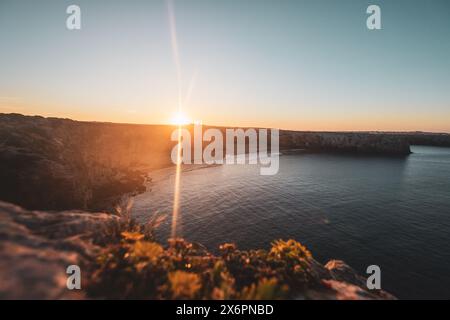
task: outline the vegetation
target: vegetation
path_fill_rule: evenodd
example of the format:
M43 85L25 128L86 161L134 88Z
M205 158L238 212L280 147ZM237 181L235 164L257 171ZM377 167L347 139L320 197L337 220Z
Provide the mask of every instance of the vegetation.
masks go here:
M187 242L182 239L170 239L165 247L155 241L152 232L165 217L154 217L146 227L134 223L127 210L119 211L122 217L119 224L107 230L110 243L103 243L103 249L96 262L88 291L91 297L100 298L169 299L280 299L289 298L311 286L316 282L317 275L312 266L314 261L310 252L299 243L293 240L278 240L273 242L270 250L257 250L241 251L233 244L224 244L219 247L219 255L210 254L201 244Z
M98 258L92 282L89 287L89 294L94 297L149 299L278 299L292 297L295 293L305 289L314 283L315 276L311 264L312 258L310 252L299 243L293 240L283 241L274 241L270 250L256 250L244 251L238 250L234 244L225 244L220 246L220 256L211 255L202 245L187 242L182 239L171 239L166 248L148 238L145 234L137 232L122 232L121 242L107 247Z

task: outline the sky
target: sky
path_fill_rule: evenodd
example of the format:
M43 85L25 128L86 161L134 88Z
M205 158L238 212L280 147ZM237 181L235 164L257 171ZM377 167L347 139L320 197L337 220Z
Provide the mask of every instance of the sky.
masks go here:
M342 130L423 131L450 132L450 1L446 0L238 0L173 0L173 15L176 29L171 29L167 0L39 0L0 0L0 112L61 117L82 120L136 123L169 123L177 112L181 96L183 113L190 119L213 125L273 127L300 130ZM81 30L67 30L66 25L66 8L73 3L81 7ZM368 30L366 9L372 3L381 7L382 30ZM178 51L178 60L174 54L174 34Z

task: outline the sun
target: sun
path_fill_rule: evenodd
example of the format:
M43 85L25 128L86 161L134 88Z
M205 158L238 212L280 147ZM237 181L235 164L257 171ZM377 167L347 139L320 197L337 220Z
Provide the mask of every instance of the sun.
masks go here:
M191 122L189 118L183 113L181 112L177 112L170 121L170 124L179 126L186 125L190 124Z

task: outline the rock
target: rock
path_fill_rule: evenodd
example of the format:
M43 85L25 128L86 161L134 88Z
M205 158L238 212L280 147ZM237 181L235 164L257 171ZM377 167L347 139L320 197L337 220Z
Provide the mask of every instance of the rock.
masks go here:
M329 272L333 280L341 281L345 282L359 286L366 286L366 279L357 274L358 273L344 262L340 260L331 260L324 266Z
M84 299L83 291L71 290L66 289L66 268L73 264L85 267L87 261L94 260L100 248L93 243L93 239L100 234L110 223L114 223L118 217L102 213L92 213L72 211L60 212L27 211L17 206L0 201L0 299Z
M388 297L383 297L379 292L371 291L355 285L340 281L332 280L322 280L323 284L330 290L318 292L314 295L314 299L331 300L382 300L391 299Z
M329 272L331 279L326 279L322 280L323 284L330 290L323 292L323 299L348 300L395 300L396 298L389 293L383 290L368 290L366 283L366 279L359 275L356 271L341 260L331 260L324 266Z
M304 294L297 297L297 299L328 300L395 300L396 297L382 290L369 290L366 285L366 279L361 276L354 270L344 262L339 260L331 260L324 266L317 262L312 263L312 269L321 276L317 280L317 284L311 288L306 290Z
M359 132L311 132L289 131L280 131L280 150L301 149L305 149L310 151L329 152L335 152L359 154L390 155L407 155L411 153L409 143L403 136L394 134Z
M151 138L159 138L158 126L144 126L81 122L63 119L24 116L16 114L0 114L0 185L0 199L6 201L18 204L28 209L53 210L79 209L92 211L109 209L121 200L124 195L145 191L145 173L149 168L158 167L170 161L170 151L164 152L168 160L164 163L156 154L162 154L159 144Z

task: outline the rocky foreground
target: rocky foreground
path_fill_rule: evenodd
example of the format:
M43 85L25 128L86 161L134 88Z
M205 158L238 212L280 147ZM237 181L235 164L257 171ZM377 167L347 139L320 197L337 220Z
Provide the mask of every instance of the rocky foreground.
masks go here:
M219 256L212 255L203 246L186 242L180 239L171 241L164 247L153 240L147 230L132 224L126 216L76 211L52 212L28 211L11 204L0 202L0 299L84 299L107 298L170 299L236 299L395 299L392 295L380 290L368 290L365 285L365 279L361 277L350 267L341 261L333 260L323 265L314 260L308 250L295 241L275 241L270 250L239 251L232 243L221 246ZM67 290L66 285L66 267L74 264L80 266L82 271L82 290Z
M109 224L117 221L118 217L110 214L75 211L58 212L28 211L11 204L0 202L0 299L46 299L81 298L85 296L82 292L66 290L66 267L74 264L85 266L99 253L100 247L94 244L95 237Z

